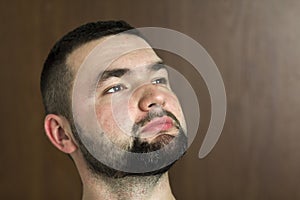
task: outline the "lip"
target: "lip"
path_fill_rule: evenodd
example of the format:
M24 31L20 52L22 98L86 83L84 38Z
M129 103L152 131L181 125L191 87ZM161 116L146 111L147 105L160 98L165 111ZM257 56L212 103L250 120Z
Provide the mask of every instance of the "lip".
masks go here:
M141 136L146 137L150 137L158 134L162 132L168 131L170 129L174 127L174 123L172 119L169 117L165 116L163 117L155 118L146 124L142 129L140 133L141 133Z

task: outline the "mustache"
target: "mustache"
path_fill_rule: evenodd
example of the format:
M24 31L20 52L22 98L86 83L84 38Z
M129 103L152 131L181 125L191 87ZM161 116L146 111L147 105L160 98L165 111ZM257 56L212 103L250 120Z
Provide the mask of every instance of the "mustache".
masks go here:
M174 124L177 129L181 128L181 125L179 121L174 114L166 110L162 109L158 110L160 111L154 111L150 110L145 117L133 125L132 130L133 135L137 135L138 130L142 127L147 123L154 119L155 118L160 117L167 116L174 120L175 122L175 124Z

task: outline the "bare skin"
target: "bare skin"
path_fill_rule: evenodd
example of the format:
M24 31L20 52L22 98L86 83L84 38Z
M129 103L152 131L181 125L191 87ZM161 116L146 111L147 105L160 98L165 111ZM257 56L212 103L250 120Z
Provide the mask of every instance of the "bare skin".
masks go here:
M71 155L78 169L83 185L83 200L98 200L102 199L119 200L123 199L132 200L142 199L157 200L161 199L166 200L170 200L175 199L172 193L167 172L161 175L149 176L128 176L116 179L105 176L95 175L89 170L82 154L78 147L71 130L69 122L63 117L58 115L50 114L45 117L45 127L46 133L52 143L60 150ZM149 110L149 105L154 103L161 106L170 111L184 124L184 118L178 101L176 97L170 90L168 85L160 85L156 86L150 85L145 85L134 92L131 97L127 108L131 120L124 121L125 125L131 126L132 121L137 121L143 117ZM105 133L107 133L109 138L115 141L118 146L130 146L130 140L128 135L122 134L122 130L116 124L112 123L113 119L111 104L111 94L102 95L104 90L107 91L107 87L114 84L120 80L112 79L99 89L99 95L97 99L96 105L97 118ZM152 49L148 49L135 52L127 55L115 61L110 67L110 69L119 68L123 66L129 67L133 71L139 67L148 65L154 63L159 62L160 58L156 55ZM67 59L67 64L71 69L76 74L87 55L98 45L102 43L104 38L86 43L72 52ZM122 39L130 41L142 40L135 36L127 36ZM145 138L150 142L156 138L154 137ZM171 128L167 134L176 134ZM109 91L114 91L112 87Z

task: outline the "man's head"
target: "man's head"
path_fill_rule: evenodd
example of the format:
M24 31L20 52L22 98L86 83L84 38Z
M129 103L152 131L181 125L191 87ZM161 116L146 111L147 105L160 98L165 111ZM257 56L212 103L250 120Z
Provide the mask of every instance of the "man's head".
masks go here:
M163 149L163 156L171 156L174 151L182 153L186 148L186 130L184 118L178 99L171 89L168 79L168 73L161 60L140 35L136 32L129 33L121 33L133 28L124 22L97 22L82 26L64 36L52 49L45 63L41 80L41 89L47 114L45 121L45 130L51 142L62 151L70 154L76 163L81 163L80 154L86 164L94 173L117 177L133 174L123 172L110 167L96 159L93 153L109 155L106 158L119 165L130 166L129 157L122 153L114 151L108 144L112 142L117 148L134 153L146 153L153 152ZM93 130L88 121L78 113L73 117L72 109L74 84L82 66L87 63L94 63L98 70L96 74L97 80L93 86L84 89L90 91L96 118L100 131ZM140 161L144 164L155 164L161 155L155 154L154 156ZM121 52L131 45L141 45L145 48L129 52ZM170 164L161 169L147 172L141 175L155 174L165 172L171 164ZM76 102L74 107L85 110L86 101ZM92 54L99 45L102 50L99 54ZM103 45L106 41L111 39L115 41L108 45ZM112 59L108 67L103 63L108 59Z
M103 22L89 23L79 27L75 29L68 33L59 40L54 46L51 50L44 64L43 70L41 76L41 81L40 83L44 106L45 106L46 114L56 114L64 116L70 121L72 116L71 111L70 93L72 89L72 84L75 76L75 72L70 69L71 66L67 66L66 62L68 57L74 50L87 43L106 36L111 35L117 34L134 28L130 26L130 25L123 21L105 21Z

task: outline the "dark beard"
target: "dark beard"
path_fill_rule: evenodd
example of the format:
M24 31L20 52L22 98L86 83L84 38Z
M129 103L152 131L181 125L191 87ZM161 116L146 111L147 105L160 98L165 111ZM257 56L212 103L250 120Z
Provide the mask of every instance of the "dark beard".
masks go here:
M165 133L160 134L155 140L156 142L149 143L147 140L141 140L141 138L136 137L134 138L132 147L127 151L135 153L152 153L150 157L144 157L137 162L143 169L143 165L150 166L164 166L152 171L137 173L126 172L118 170L104 164L94 157L89 151L83 143L81 139L78 134L76 127L72 126L72 130L75 138L81 151L86 163L90 171L95 175L100 177L104 176L112 178L120 178L128 176L152 176L156 175L160 176L170 169L170 168L185 152L187 148L187 142L188 138L184 133L178 121L174 115L167 113L167 115L174 119L177 123L178 133L176 137L169 135ZM128 167L132 166L136 167L137 163L136 161L132 161L130 157L123 155L119 164ZM98 147L100 145L94 142L92 139L88 140L88 144L92 146ZM143 125L147 119L148 121L157 116L151 116L139 123ZM173 162L169 163L167 162L170 158ZM117 159L118 156L112 156L112 157ZM109 149L105 149L103 150L109 151ZM85 137L85 142L87 141Z

